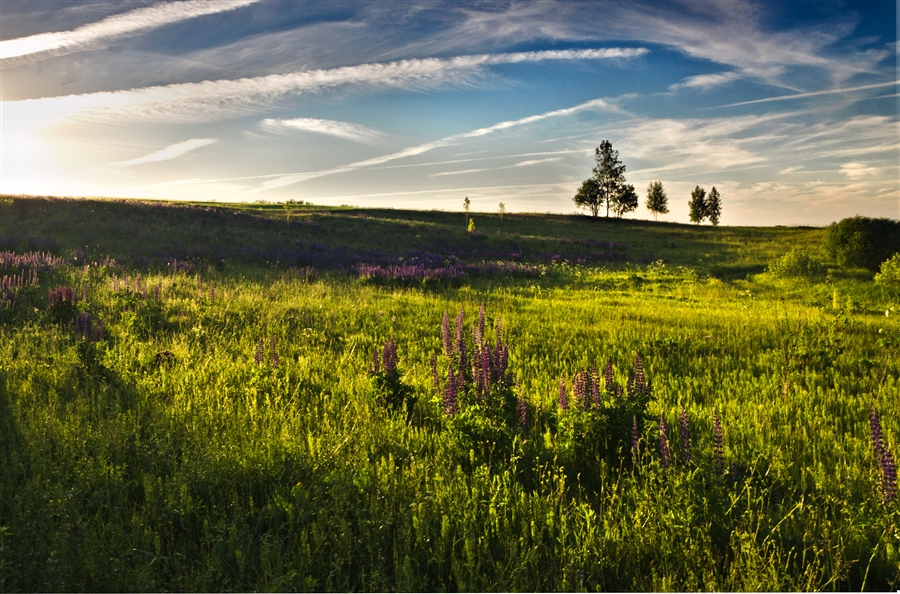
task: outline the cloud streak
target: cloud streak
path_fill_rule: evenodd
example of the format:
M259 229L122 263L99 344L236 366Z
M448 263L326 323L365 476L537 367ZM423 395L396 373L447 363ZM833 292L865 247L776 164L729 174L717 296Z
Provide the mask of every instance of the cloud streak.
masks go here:
M150 163L160 162L175 159L198 149L218 142L218 139L212 138L196 138L173 144L164 148L141 157L125 161L113 163L106 166L105 169L115 169L135 166Z
M202 16L238 9L255 3L260 0L219 0L212 2L205 0L187 0L182 2L164 3L111 16L69 31L45 33L0 42L0 68L7 68L50 57L104 47L107 43L121 38L135 35L167 25Z
M382 136L381 132L361 125L339 121L313 118L277 119L268 118L260 122L260 127L265 130L276 133L285 133L293 131L306 132L330 136L361 143L370 143Z
M607 48L580 50L558 50L458 56L446 59L434 58L405 60L385 63L373 63L329 69L269 75L260 77L187 83L138 89L6 102L4 107L25 110L22 116L37 122L57 120L74 119L105 123L120 123L145 121L180 123L217 121L264 109L287 97L315 93L347 85L375 88L431 88L442 84L466 82L478 77L485 66L557 60L625 59L639 57L649 52L646 48Z
M287 174L265 182L254 192L274 189L329 175L351 172L363 168L379 165L404 158L420 155L433 150L453 145L465 140L485 136L493 133L541 121L550 118L569 116L584 111L602 109L620 111L604 99L595 99L590 101L571 107L499 123L467 132L449 136L433 141L404 149L400 151L325 170Z

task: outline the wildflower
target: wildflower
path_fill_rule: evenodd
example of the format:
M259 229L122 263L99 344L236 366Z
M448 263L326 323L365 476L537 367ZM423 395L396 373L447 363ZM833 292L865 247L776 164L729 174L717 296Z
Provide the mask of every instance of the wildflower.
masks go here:
M458 388L456 379L457 377L451 363L448 367L448 379L444 394L444 411L446 415L451 416L458 412Z
M612 367L611 360L608 360L605 367L604 373L606 392L609 394L614 394L616 391L616 387L614 383L613 376L613 372Z
M452 354L453 351L452 342L450 331L450 325L448 313L445 311L443 315L441 330L445 355L449 358Z
M519 427L523 432L527 426L527 407L524 392L521 387L521 382L517 377L516 383L519 394Z
M270 337L270 351L272 363L273 367L278 367L279 363L279 357L276 348L276 342L274 337Z
M722 429L717 409L714 409L713 413L714 429L714 468L716 475L721 475L724 469L723 465L724 451L724 442Z
M881 463L883 475L883 479L882 483L885 503L890 503L894 498L896 494L896 468L893 456L888 448L884 446Z
M382 361L385 377L393 381L397 376L397 357L396 352L397 346L396 339L392 339L385 344L383 350Z
M263 339L260 339L255 351L254 358L256 365L261 365L263 361L265 349L264 347L264 343Z
M634 456L637 457L639 454L639 442L640 434L637 420L637 416L633 416L632 437L632 447Z

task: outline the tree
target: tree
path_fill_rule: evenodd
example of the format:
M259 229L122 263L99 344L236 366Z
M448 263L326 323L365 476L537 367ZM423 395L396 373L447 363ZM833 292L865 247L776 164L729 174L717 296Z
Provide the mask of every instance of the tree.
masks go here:
M699 224L706 218L706 202L705 198L706 194L705 190L697 186L691 193L691 199L689 202L689 215L690 221Z
M504 203L500 201L498 211L500 216L501 222L506 211L506 208Z
M639 203L639 199L632 184L624 184L618 194L614 196L612 200L613 204L612 208L615 213L617 218L621 218L625 214L634 211L637 207Z
M467 226L468 226L470 208L470 204L471 204L470 200L467 195L464 200L464 206L465 218Z
M635 209L637 204L630 194L634 193L633 186L629 187L624 176L625 167L619 159L618 151L614 150L609 140L604 140L595 151L596 165L593 169L593 176L582 184L574 198L576 205L583 208L588 208L595 217L599 215L600 210L605 204L607 219L611 208L620 216ZM632 209L631 203L635 205Z
M647 198L645 205L648 210L654 214L655 221L657 219L658 214L666 214L669 212L668 205L668 199L661 181L655 180L649 184Z
M600 188L597 180L592 177L584 181L578 190L574 198L574 201L578 207L587 208L591 211L592 216L597 217L599 214L599 210L602 205L602 200L600 192Z
M842 268L863 268L873 271L878 271L881 264L894 254L900 252L900 221L883 218L870 218L857 215L831 224L826 231L824 250Z
M718 226L721 214L721 197L715 186L713 186L706 201L705 215L706 214L713 226Z

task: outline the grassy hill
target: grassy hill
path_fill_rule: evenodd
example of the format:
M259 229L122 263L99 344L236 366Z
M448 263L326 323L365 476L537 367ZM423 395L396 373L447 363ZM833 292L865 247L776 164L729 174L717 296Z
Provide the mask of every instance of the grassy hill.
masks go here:
M0 590L791 590L900 588L900 517L891 470L900 420L900 290L872 282L871 273L830 268L820 277L777 277L765 272L768 264L796 247L817 253L824 229L713 227L552 215L473 213L477 233L466 233L463 213L273 205L223 205L6 197L0 200L0 363Z

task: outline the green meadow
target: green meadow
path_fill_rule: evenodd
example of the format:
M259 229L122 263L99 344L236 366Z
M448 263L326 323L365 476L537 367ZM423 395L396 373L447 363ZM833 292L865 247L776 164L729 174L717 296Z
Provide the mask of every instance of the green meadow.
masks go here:
M900 587L900 506L872 441L873 410L883 429L883 447L896 455L900 430L900 286L873 282L873 272L843 269L825 259L822 275L774 275L767 266L798 247L818 255L826 229L809 227L718 227L556 215L472 213L474 233L462 213L292 205L168 203L7 196L0 204L0 321L0 591L624 591L895 590Z

